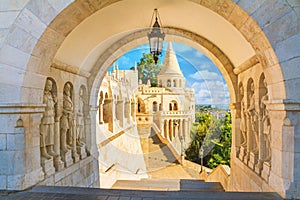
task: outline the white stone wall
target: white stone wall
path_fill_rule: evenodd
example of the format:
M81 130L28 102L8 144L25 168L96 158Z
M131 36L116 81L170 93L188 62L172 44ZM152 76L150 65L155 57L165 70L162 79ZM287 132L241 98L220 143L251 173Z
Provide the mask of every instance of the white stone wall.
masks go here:
M41 169L37 160L19 153L24 151L27 156L31 151L38 155L38 147L34 141L38 136L38 125L43 109L41 98L46 78L52 76L50 66L60 46L67 36L85 19L96 11L119 1L96 1L90 0L86 5L81 1L63 0L59 1L53 0L38 1L34 0L20 0L16 1L2 0L0 4L0 86L0 128L0 157L7 159L1 163L0 172L0 189L24 189L39 182ZM298 145L299 124L299 102L300 96L299 89L299 38L299 1L291 0L257 1L237 0L212 1L206 0L200 1L192 0L193 8L204 7L233 26L242 36L255 53L263 67L273 101L273 126L277 128L272 132L275 138L280 138L274 141L274 153L278 158L268 187L288 198L299 198L300 185ZM231 68L230 59L235 61L241 56L225 58L223 51L215 45L214 40L209 41L197 37L200 31L196 28L198 23L191 22L195 26L187 27L185 23L180 26L189 33L185 35L185 30L179 29L182 42L185 38L203 45L204 51L214 55L214 60L222 70L229 87L234 118L233 134L237 138L239 117L235 113L239 108L235 97L237 93L237 77ZM238 164L233 166L232 174L237 175L235 189L240 190L257 190L244 183L251 183L259 176L247 171L243 176L239 170L243 165ZM123 43L118 40L117 45L108 46L106 53L111 55L109 67L115 59L114 49L118 49L119 55L146 40L141 39L134 42L134 45L129 41ZM12 135L16 137L26 138L25 144L16 144L11 151L10 141ZM92 74L100 73L101 79L107 71L101 67L101 62L97 62L97 67L91 70ZM19 117L23 121L24 135L16 126ZM89 91L98 90L93 83L98 81L91 78L87 83L92 86ZM91 124L96 123L96 108L91 113ZM91 99L97 99L98 93L94 92L90 94ZM90 126L91 133L96 133L95 127ZM259 186L261 190L268 191L265 187ZM91 152L95 152L95 147L91 146ZM107 61L101 55L99 60ZM168 34L176 33L174 29ZM31 163L29 166L20 163ZM210 34L202 36L210 38ZM119 47L127 47L119 51ZM79 14L73 10L80 10ZM179 38L172 35L173 39ZM181 6L179 0L177 6ZM35 177L32 181L29 177ZM14 162L20 164L15 166ZM235 143L232 149L235 150ZM180 1L185 3L190 1ZM234 66L240 70L239 66ZM94 103L92 107L97 107ZM52 77L56 79L60 77Z

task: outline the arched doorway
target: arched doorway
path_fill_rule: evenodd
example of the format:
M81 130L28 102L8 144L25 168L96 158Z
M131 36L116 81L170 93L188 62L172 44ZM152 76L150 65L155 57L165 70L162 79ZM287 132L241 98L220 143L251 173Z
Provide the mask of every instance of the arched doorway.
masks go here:
M285 163L297 163L299 159L295 145L297 141L294 135L299 134L299 103L300 95L296 87L299 82L299 76L289 71L298 71L299 61L295 58L299 55L297 49L289 48L294 43L299 44L299 32L297 28L297 13L294 8L297 5L286 1L256 2L238 1L237 4L228 0L220 2L177 0L172 6L163 1L145 1L143 7L139 1L130 0L122 1L109 1L105 4L90 0L87 4L80 2L55 4L51 3L36 5L36 1L32 0L22 4L18 4L14 9L18 15L15 19L11 17L7 27L1 48L1 61L4 65L2 83L3 123L10 127L2 135L23 130L26 143L31 148L23 148L19 152L39 152L39 147L32 145L25 130L32 130L35 138L39 138L39 125L43 107L41 98L46 80L49 76L55 78L59 99L61 103L64 82L71 81L74 87L74 96L78 94L79 88L83 82L89 92L90 115L87 119L88 128L86 142L91 154L98 154L95 145L95 130L97 106L100 83L110 64L125 51L145 41L145 31L140 29L148 26L149 20L146 16L150 16L154 7L161 7L160 11L164 20L164 25L169 28L168 36L170 41L179 41L195 46L203 51L214 60L226 79L230 93L233 118L234 135L232 153L233 163L233 190L259 190L263 187L254 183L248 176L254 169L236 159L239 146L240 103L237 99L237 86L240 81L246 86L248 78L253 78L254 90L258 93L259 80L254 79L263 72L267 83L269 98L268 108L270 113L271 129L271 135L279 141L271 140L272 153L288 160L272 158L272 166L265 178L257 172L255 176L262 184L266 184L270 190L275 190L285 197L289 197L294 190L300 179L293 164L286 167ZM38 174L42 173L38 155L34 155L24 158L24 169L20 169L23 179L31 174ZM81 32L89 29L92 22L100 27L104 20L111 19L115 27L108 30ZM296 20L286 32L276 26L286 19ZM21 31L28 39L28 46L21 45L14 39ZM33 180L13 189L23 189L41 180L41 176L36 176ZM268 17L263 17L262 13L271 8L282 8L280 12L269 12ZM140 12L132 12L136 21L133 23L131 11L124 9L124 4ZM121 13L128 18L117 20L111 13ZM5 76L9 74L18 74L16 81L10 80ZM41 10L46 8L53 14L45 16ZM190 13L194 13L197 24L189 19ZM182 13L184 22L175 17L178 12ZM82 34L89 32L88 40L82 39ZM276 35L272 28L278 30L285 36ZM216 29L204 29L214 23ZM294 142L294 145L285 145L288 139ZM12 178L15 176L5 172L3 176ZM22 126L16 126L15 121L23 121ZM29 165L29 160L37 160ZM182 11L182 7L186 7L186 11ZM136 9L139 5L143 9ZM10 59L13 54L15 59ZM296 197L300 196L297 192Z

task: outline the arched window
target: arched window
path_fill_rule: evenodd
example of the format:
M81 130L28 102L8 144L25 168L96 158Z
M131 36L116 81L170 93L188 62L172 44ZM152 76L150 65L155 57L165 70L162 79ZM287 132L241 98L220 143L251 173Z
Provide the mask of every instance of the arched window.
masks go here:
M153 103L153 112L156 112L158 108L158 104L155 100Z
M167 80L167 87L171 87L171 80Z
M176 80L173 80L173 87L177 87L176 84Z
M177 105L177 104L178 103L174 102L173 110L178 110Z
M170 111L174 110L178 110L178 103L174 100L172 100L169 104L169 109Z

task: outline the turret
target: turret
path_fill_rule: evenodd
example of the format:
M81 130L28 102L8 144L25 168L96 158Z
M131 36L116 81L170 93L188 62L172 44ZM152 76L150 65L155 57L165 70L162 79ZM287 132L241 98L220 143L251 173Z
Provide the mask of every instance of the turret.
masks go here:
M185 88L185 79L181 70L178 63L177 58L172 46L172 45L171 41L168 45L165 57L163 66L157 77L158 79L158 83L159 87L163 87L168 88L173 90L174 89Z

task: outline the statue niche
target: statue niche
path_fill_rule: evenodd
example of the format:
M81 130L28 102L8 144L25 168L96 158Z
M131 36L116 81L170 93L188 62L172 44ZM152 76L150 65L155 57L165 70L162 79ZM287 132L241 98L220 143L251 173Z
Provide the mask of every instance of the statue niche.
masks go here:
M256 111L255 102L255 97L254 84L255 83L251 82L250 87L250 95L248 111L250 128L250 134L253 138L254 136L254 142L252 139L251 144L251 150L254 154L258 154L259 149L258 148L258 112Z
M87 156L86 149L86 145L83 141L83 139L85 131L85 110L84 108L86 103L85 102L85 87L83 86L81 86L79 91L79 95L78 108L76 118L77 122L76 131L76 140L77 152L80 156L81 159L85 158Z
M54 150L55 124L56 106L55 106L57 102L56 91L56 86L54 91L54 81L51 80L53 79L47 78L44 90L43 99L43 104L45 104L45 110L42 117L40 127L40 142L41 164L46 177L51 175L55 173L54 162L54 158L58 157L58 155Z
M60 146L61 152L63 159L65 162L66 167L70 165L72 163L70 160L70 150L72 153L73 161L76 162L80 159L79 158L76 151L76 139L75 126L73 114L73 110L72 91L72 87L70 83L69 82L65 84L63 94L63 112L61 117L60 126Z
M240 106L241 110L240 111L240 115L241 119L240 124L240 128L242 139L241 146L246 147L247 145L247 137L246 133L247 135L246 116L246 104L244 96L244 90L242 84L240 87L240 95L241 99Z
M56 95L52 92L53 87L53 83L51 79L47 79L44 91L43 100L43 104L47 105L46 106L43 115L40 127L40 141L41 155L43 159L47 159L48 160L58 155L54 152L54 130L55 120L54 120L56 112L55 109L55 104L57 103L57 99Z
M74 132L73 115L73 103L71 97L71 87L69 83L66 83L65 88L64 86L63 103L63 111L61 119L61 124L60 122L61 128L61 151L63 152L67 152L67 151L72 149L72 137Z
M263 160L268 162L271 158L271 150L270 146L271 138L271 126L270 121L269 112L266 106L266 102L269 100L267 86L266 80L264 78L263 82L265 91L266 91L265 95L262 96L260 105L260 109L262 124L262 128L261 128L263 135L263 148L264 146L263 153Z

